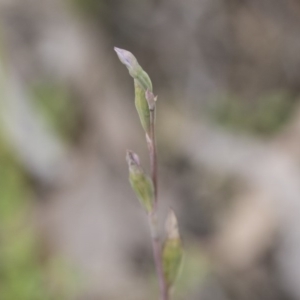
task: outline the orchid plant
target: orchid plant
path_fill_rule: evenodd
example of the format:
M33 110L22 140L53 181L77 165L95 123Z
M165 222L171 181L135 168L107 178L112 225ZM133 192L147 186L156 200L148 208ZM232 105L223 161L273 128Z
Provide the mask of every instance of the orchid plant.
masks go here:
M135 104L142 127L145 133L150 159L151 176L146 175L142 167L138 155L132 151L128 150L126 156L129 169L129 180L133 190L145 211L148 219L151 235L154 260L159 286L161 300L170 300L170 292L175 281L181 264L183 251L179 233L177 219L174 211L170 209L166 222L166 237L163 242L158 229L158 202L157 179L157 150L155 134L155 120L157 97L153 93L153 89L151 80L148 74L142 68L133 54L126 50L115 47L114 49L120 60L127 68L134 82L135 96Z

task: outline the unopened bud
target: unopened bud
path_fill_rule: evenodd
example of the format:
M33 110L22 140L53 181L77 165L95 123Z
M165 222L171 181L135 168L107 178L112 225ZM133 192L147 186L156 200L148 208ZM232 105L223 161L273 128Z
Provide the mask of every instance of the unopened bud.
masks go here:
M141 169L140 165L140 161L138 155L132 151L128 150L126 154L126 160L128 164L130 170L133 169Z
M138 63L137 60L134 55L130 52L124 49L119 49L121 48L114 47L114 49L118 56L120 60L128 69L131 76L133 77L139 72L141 68Z
M142 126L146 133L149 133L150 127L150 114L148 102L145 95L146 91L152 92L152 83L150 78L146 72L142 69L134 55L130 52L126 50L115 47L114 49L116 52L120 60L128 69L130 75L134 78L135 96L135 104Z
M122 49L115 47L114 49L116 52L121 62L128 68L129 72L129 73L138 83L144 90L145 92L148 88L151 92L152 90L152 83L149 76L148 75L142 68L135 57L132 53L124 49Z
M178 224L176 216L173 210L170 210L167 218L166 225L166 234L167 236L163 248L163 256L162 254L164 275L167 282L169 288L171 288L175 281L177 277L181 264L183 254L182 245L180 237L178 228Z
M152 181L144 172L140 164L138 155L131 151L127 151L126 158L129 168L129 179L131 186L143 207L145 208L147 212L151 212L153 208L154 198L154 190Z

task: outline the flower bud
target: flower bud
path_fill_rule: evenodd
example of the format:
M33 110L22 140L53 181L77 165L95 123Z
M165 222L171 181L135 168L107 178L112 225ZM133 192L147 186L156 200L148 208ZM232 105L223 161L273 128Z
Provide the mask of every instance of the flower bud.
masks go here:
M142 126L146 133L149 133L150 127L150 114L148 102L145 95L146 91L152 92L152 83L147 73L142 69L134 55L130 52L126 50L115 47L114 49L116 52L120 60L128 69L130 75L134 78L135 96L135 104Z
M179 272L181 264L183 252L182 245L179 233L177 219L173 210L171 208L167 218L166 225L166 232L167 236L163 248L163 252L162 256L163 264L164 275L169 288L171 288L175 281Z
M131 151L127 151L126 158L128 164L129 170L129 179L131 186L143 207L145 208L147 212L151 212L153 208L154 198L154 189L152 181L148 176L146 176L140 164L138 155Z
M148 75L142 68L135 57L132 53L124 49L122 49L115 47L114 49L116 52L121 62L128 68L129 72L129 73L138 83L144 90L145 92L148 88L151 92L152 90L152 83L149 76Z

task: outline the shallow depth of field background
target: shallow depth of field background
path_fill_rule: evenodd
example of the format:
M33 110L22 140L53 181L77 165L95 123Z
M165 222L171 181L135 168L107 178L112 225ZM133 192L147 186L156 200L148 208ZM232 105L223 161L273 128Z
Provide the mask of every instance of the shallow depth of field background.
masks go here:
M134 106L132 79L113 51L114 46L132 51L152 79L155 92L158 96L157 119L159 162L159 195L162 225L169 206L173 207L178 217L185 250L184 264L173 294L174 300L300 300L300 2L296 0L58 0L0 0L0 300L142 300L159 299L146 218L128 183L125 156L126 148L138 153L146 170L149 162L145 140Z

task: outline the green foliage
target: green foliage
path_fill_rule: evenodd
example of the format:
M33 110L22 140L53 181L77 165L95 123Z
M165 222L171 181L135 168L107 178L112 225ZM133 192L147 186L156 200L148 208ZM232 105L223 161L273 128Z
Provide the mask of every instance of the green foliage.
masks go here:
M211 111L211 115L221 124L233 129L261 135L269 135L276 132L288 119L293 108L294 103L288 93L284 91L276 91L265 96L255 101L247 102L232 95L228 96L221 100L218 106Z
M36 246L34 237L26 220L26 214L29 204L28 200L30 192L26 179L22 172L4 146L3 140L1 140L0 147L0 164L1 168L0 175L0 289L1 299L9 300L22 299L27 300L49 299L48 294L43 290L43 286L41 278L41 269L38 265L38 257L36 251Z
M30 185L23 171L19 166L10 152L0 134L0 300L52 300L57 299L58 294L61 295L60 300L66 298L69 293L69 287L65 284L69 277L60 281L60 286L63 293L51 288L51 278L48 278L48 269L58 269L50 263L41 262L40 249L36 234L31 223L30 214L33 210L32 193Z

